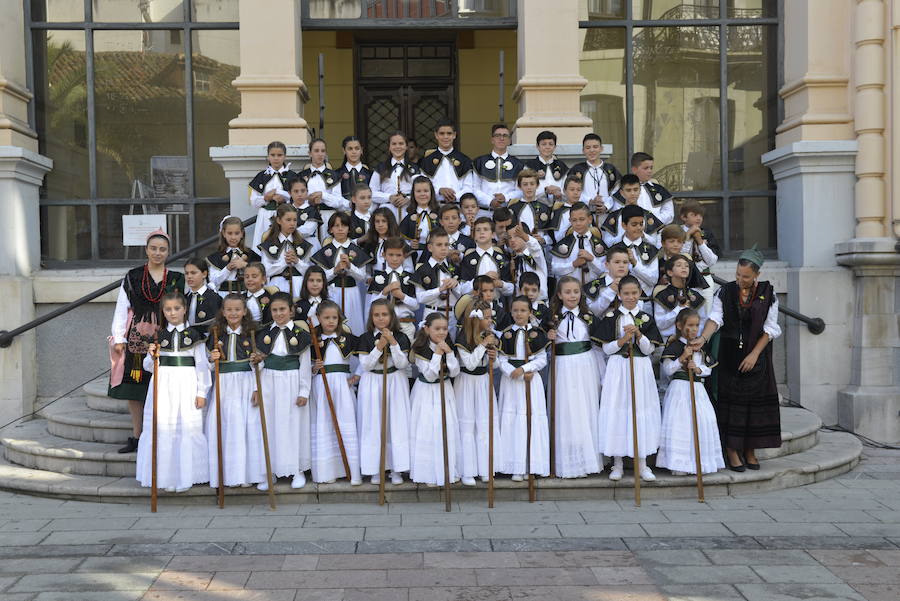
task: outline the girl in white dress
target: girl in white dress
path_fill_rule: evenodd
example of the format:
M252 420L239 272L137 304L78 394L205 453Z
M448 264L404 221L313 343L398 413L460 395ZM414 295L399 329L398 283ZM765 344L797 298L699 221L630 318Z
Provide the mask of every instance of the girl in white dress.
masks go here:
M219 391L221 406L224 486L248 486L259 482L253 478L248 452L251 445L261 445L261 432L259 428L250 429L251 400L255 386L255 379L250 362L252 351L251 339L253 324L244 297L236 293L231 293L223 300L221 309L207 339L207 347L210 351L211 369L215 361L219 359ZM214 380L207 413L206 428L209 450L210 487L218 488L218 461L215 381Z
M605 312L597 333L608 359L600 406L599 431L602 453L615 458L609 479L620 480L623 474L623 456L634 457L632 403L632 388L629 353L633 344L634 362L634 386L637 409L638 455L634 464L642 480L653 481L655 476L646 464L646 458L658 450L661 419L659 397L650 357L655 346L663 342L652 316L639 308L641 289L638 280L630 275L622 278L619 284L619 307Z
M407 160L406 156L408 145L408 139L402 131L395 131L390 135L388 151L390 156L376 165L369 184L372 190L373 202L380 207L384 207L392 212L398 222L402 219L401 210L407 204L411 189L411 179L420 173L419 164Z
M292 477L291 488L302 488L306 483L305 471L311 468L310 429L310 410L308 406L311 367L309 337L303 326L292 321L293 309L290 295L284 292L275 292L268 305L273 320L272 324L256 332L257 354L250 360L254 363L262 362L261 377L262 391L254 390L252 405L257 408L261 396L265 406L267 430L273 477ZM251 471L251 481L258 482L258 490L268 490L263 450L261 443L251 446L248 459ZM249 431L261 431L258 409L250 412Z
M512 475L512 481L522 481L526 473L527 427L526 386L530 388L531 418L530 470L532 474L547 477L549 473L549 434L543 381L540 372L548 364L546 351L549 341L543 330L530 324L531 304L527 297L519 296L512 301L510 313L513 323L501 333L499 367L502 374L499 393L501 420L500 429L501 433L500 460L498 471Z
M598 436L599 403L601 387L605 365L603 356L594 346L596 339L594 334L599 321L588 310L580 281L572 276L564 276L557 282L556 293L551 303L551 319L555 326L548 330L548 338L556 344L555 432L549 434L554 437L555 463L555 475L564 478L584 477L589 474L602 472L603 464Z
M461 474L463 485L475 486L475 476L480 476L483 482L489 482L489 428L493 428L494 444L494 472L500 464L500 419L496 394L492 395L493 411L493 424L489 424L489 360L496 364L498 341L492 330L492 313L490 303L480 300L472 300L463 311L465 317L460 328L456 344L460 365L460 374L455 379L453 385L457 406L462 454Z
M351 373L350 360L356 346L356 337L342 326L344 318L337 303L327 300L320 303L317 309L319 325L315 327L313 344L318 345L322 360L316 358L313 365L314 375L312 389L312 476L316 483L332 483L338 478L347 477L323 379L327 378L330 395L350 469L350 483L355 486L362 483L360 468L360 450L356 418L357 399L348 382Z
M319 324L316 314L319 304L324 300L329 300L325 271L317 265L311 265L306 271L304 277L300 295L295 304L295 319L306 323L313 327Z
M397 238L403 238L397 221L392 212L387 207L381 207L373 210L370 222L371 226L361 238L357 239L356 243L372 257L373 261L369 266L371 271L385 270L384 244L388 239ZM403 269L411 273L415 271L413 259L410 249L407 244L405 254L407 255L403 264Z
M306 181L299 177L295 177L290 182L291 205L298 211L298 223L297 230L311 246L310 253L316 252L321 246L318 234L322 221L321 214L317 205L312 204L309 200L308 187Z
M180 291L174 291L163 295L160 305L161 312L158 342L149 345L147 354L143 360L143 369L153 374L144 406L143 427L138 444L136 470L137 479L142 486L151 486L152 480L153 395L154 379L158 387L157 410L157 486L169 492L184 492L194 484L209 481L209 473L207 440L203 432L203 408L211 383L211 379L207 355L200 333L193 328L186 327L186 302ZM159 373L154 373L154 355L159 352Z
M358 389L358 405L357 420L359 432L361 454L360 458L361 474L371 476L371 484L379 484L383 475L380 471L381 427L381 414L385 366L387 370L387 431L385 447L385 468L391 471L391 484L403 483L402 473L410 470L409 454L410 420L409 384L406 374L409 361L410 340L400 330L400 325L392 306L388 299L375 299L370 307L366 333L359 338L356 352L359 358L361 376ZM387 365L383 362L387 351Z
M288 190L288 181L294 173L290 171L290 164L285 165L286 153L285 143L274 141L267 146L267 168L263 171L259 172L249 184L251 205L258 210L256 223L253 234L251 248L256 249L261 240L263 233L267 230L278 206L291 200Z
M291 294L291 298L298 298L303 275L310 263L312 245L298 232L298 211L290 204L282 204L277 209L268 232L264 235L258 247L269 283L280 290Z
M704 386L704 379L711 374L716 362L704 350L692 351L687 342L696 338L700 331L701 316L697 310L688 308L681 311L675 320L676 336L670 340L662 355L661 371L672 379L664 399L659 451L656 460L656 466L670 469L674 475L696 474L696 457L693 436L693 424L688 370L694 371L694 387L700 448L701 466L703 473L713 473L725 467L716 415Z
M219 243L217 251L207 256L207 262L209 266L209 284L223 297L232 292L241 292L245 290L243 278L243 270L251 263L262 260L255 251L246 247L245 231L241 218L236 216L228 215L220 221Z
M410 352L411 359L417 368L419 374L411 392L411 464L410 477L415 482L435 486L443 485L445 480L442 424L441 385L440 379L443 375L443 393L445 404L448 450L447 456L449 481L453 483L459 481L462 456L459 440L459 427L454 390L450 378L456 377L460 371L460 365L448 341L449 322L442 313L431 312L421 324Z

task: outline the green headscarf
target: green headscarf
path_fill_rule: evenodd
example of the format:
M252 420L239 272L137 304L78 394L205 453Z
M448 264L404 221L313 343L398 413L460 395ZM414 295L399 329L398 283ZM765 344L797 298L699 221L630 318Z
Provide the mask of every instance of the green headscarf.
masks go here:
M758 250L756 242L751 248L743 251L740 255L739 260L746 260L754 264L759 268L761 268L764 262L763 254Z

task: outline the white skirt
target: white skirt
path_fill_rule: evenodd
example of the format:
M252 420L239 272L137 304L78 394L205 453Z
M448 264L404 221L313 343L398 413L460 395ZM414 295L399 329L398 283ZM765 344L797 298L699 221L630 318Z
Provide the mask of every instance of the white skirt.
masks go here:
M258 252L258 247L261 242L263 234L268 231L271 226L271 218L276 215L276 210L268 210L263 207L261 207L258 211L255 225L252 237L252 244L248 247L255 252Z
M310 434L310 411L309 406L298 407L296 403L299 380L299 370L276 370L263 368L261 372L262 394L264 406L273 478L291 476L300 474L311 467ZM266 482L265 458L262 439L259 407L252 407L249 413L248 436L248 461L251 472L251 482Z
M629 359L620 355L612 355L608 360L604 385L601 397L599 437L603 455L616 457L634 457L633 437L632 398ZM639 457L644 458L655 453L659 446L661 414L658 394L650 357L634 357L635 393L637 403L638 443Z
M599 441L597 437L602 373L604 364L601 353L593 349L587 352L571 355L556 356L556 408L554 442L555 448L556 476L564 478L575 478L602 471L603 465Z
M453 385L459 423L459 433L462 457L460 468L462 477L481 477L486 479L489 475L489 443L490 431L488 426L489 420L489 374L475 375L460 372ZM495 393L492 398L493 408L493 427L494 471L496 474L500 461L501 433L497 397Z
M313 376L311 397L312 427L312 477L315 482L326 482L347 476L344 466L327 398L325 393L322 376L317 374ZM344 447L350 468L350 480L360 480L360 451L356 419L356 398L348 384L349 375L340 371L326 374Z
M656 460L656 465L667 469L695 474L696 469L689 381L671 380L663 403L662 425L659 450ZM698 382L694 386L697 411L701 466L703 473L713 473L725 467L716 416L714 410L703 385Z
M343 311L353 334L359 336L365 332L364 303L361 293L361 287L358 285L353 287L348 287L344 289L344 302ZM341 286L329 285L329 298L341 307Z
M302 287L303 276L294 275L290 277L290 281L287 277L281 276L274 276L269 280L269 284L275 286L279 290L291 294L293 299L299 298Z
M245 372L220 373L222 436L224 480L225 486L238 486L257 482L251 479L252 472L248 458L249 441L260 439L260 433L257 429L251 436L249 418L254 380L253 372ZM209 452L209 465L210 487L218 487L218 439L217 432L215 382L207 405L206 428Z
M501 436L500 458L498 471L509 474L526 474L527 420L525 389L525 382L523 378L511 379L503 375L500 385ZM531 395L531 452L530 463L531 473L541 476L549 476L549 432L543 381L539 373L535 373L530 385Z
M196 408L197 378L194 366L164 366L152 378L158 378L157 435L157 487L161 489L170 488L188 488L197 483L209 482L208 448L206 437L203 432L203 410ZM143 430L139 440L136 467L137 480L144 486L152 486L152 427L153 405L153 379L151 380L143 412Z
M409 386L405 370L399 370L387 375L387 397L388 401L385 469L398 473L410 470L410 413ZM381 373L366 371L361 376L358 388L358 412L357 419L360 443L360 472L365 475L378 474L380 470L381 436L381 416L383 377Z
M427 383L417 379L411 392L411 464L410 477L414 482L435 485L444 485L444 462L440 384ZM459 466L463 462L459 439L459 427L454 390L449 381L445 381L444 388L445 393L448 449L447 453L450 481L456 482L460 479Z

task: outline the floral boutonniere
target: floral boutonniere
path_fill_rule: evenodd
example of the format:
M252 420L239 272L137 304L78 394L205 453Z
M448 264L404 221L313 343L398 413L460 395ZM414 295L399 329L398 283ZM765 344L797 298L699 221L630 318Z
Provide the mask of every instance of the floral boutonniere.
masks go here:
M648 319L646 315L641 314L636 315L633 320L634 321L634 325L640 328L643 324L647 323Z

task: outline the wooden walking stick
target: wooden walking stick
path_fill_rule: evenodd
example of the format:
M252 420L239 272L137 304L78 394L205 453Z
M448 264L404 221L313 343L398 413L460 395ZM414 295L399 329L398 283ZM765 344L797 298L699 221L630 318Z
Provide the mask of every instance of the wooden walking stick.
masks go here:
M550 361L550 383L549 426L549 444L550 478L556 478L555 465L555 428L556 406L556 348L557 342L551 340ZM558 336L558 320L554 319L551 329L557 330L557 338Z
M216 408L215 413L217 433L217 451L218 483L217 492L218 504L220 508L224 508L224 477L222 423L221 406L220 381L220 359L216 359L214 363L214 374L215 396ZM221 343L218 336L219 331L217 326L213 326L211 334L214 342L214 349L221 351Z
M698 425L696 399L694 387L694 373L693 369L688 368L692 416L693 431L696 468L696 474L698 493L698 502L704 503L704 494L702 470Z
M494 364L493 360L489 354L488 361L488 380L489 384L488 397L488 426L489 430L488 467L488 508L494 508L494 412L493 406L494 402L494 378L493 374ZM493 346L491 345L487 348L489 353Z
M639 464L639 444L638 439L637 406L634 367L634 344L633 339L629 344L629 365L631 380L631 397L632 415L633 437L634 488L635 504L639 508L641 504L640 492L641 482Z
M257 404L259 409L264 455L265 460L269 502L272 510L276 509L274 486L274 480L272 471L266 418L262 391L260 366L257 363L254 368L257 390ZM251 350L255 356L258 352L256 341L256 331L251 329L250 334Z
M442 433L443 447L444 480L445 500L445 512L451 512L451 494L449 468L449 453L445 390L445 380L444 376L446 361L446 355L442 356L439 372L439 384L441 404Z
M158 494L158 390L159 368L159 338L157 329L154 333L154 344L157 346L153 353L153 366L154 364L152 399L152 426L151 449L151 512L157 512Z
M523 378L525 386L526 418L526 471L528 479L529 502L536 502L535 480L531 467L532 414L531 382L524 379L526 375L523 369ZM531 352L526 329L524 342L525 358L526 363L529 361Z
M379 492L378 505L384 505L385 501L385 489L386 449L387 423L388 365L388 358L389 344L383 350L382 361L383 367L381 413L381 432L380 451L379 474Z
M341 433L339 424L333 399L328 381L323 359L323 353L318 343L318 339L315 330L310 320L308 324L317 361L323 361L323 367L320 373L322 380L326 398L328 404L333 426L336 436L341 456L347 479L351 479L351 472L346 451Z

